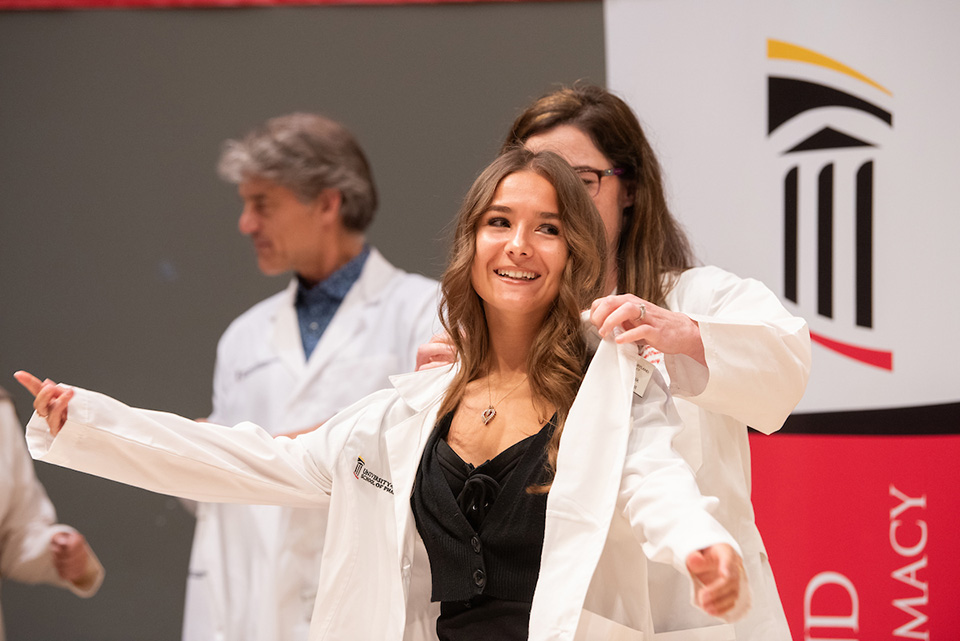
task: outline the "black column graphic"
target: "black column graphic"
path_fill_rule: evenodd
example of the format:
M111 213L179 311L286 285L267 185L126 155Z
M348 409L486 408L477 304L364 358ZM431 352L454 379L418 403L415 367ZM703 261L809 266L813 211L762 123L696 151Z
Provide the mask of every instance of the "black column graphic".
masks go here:
M784 179L784 294L786 298L794 303L798 302L797 286L798 244L798 168L794 167L789 170Z
M872 327L873 288L872 279L873 164L873 162L867 160L858 170L856 178L856 221L855 225L856 249L856 325L863 327Z
M833 163L824 166L818 177L818 246L817 250L818 260L818 314L828 318L833 318L833 191L834 180Z

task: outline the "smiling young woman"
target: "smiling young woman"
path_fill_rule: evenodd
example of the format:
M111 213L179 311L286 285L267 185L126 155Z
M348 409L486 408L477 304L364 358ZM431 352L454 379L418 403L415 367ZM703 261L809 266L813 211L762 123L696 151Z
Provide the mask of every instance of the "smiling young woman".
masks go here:
M309 507L329 504L330 518L310 639L467 640L478 639L583 641L649 633L643 553L686 570L693 576L696 602L708 614L730 618L742 615L749 603L735 540L708 513L713 501L700 495L692 473L671 447L681 428L663 381L653 372L637 378L637 348L606 339L589 352L579 313L605 288L604 226L578 174L556 154L517 149L502 154L478 177L459 211L450 263L442 282L441 318L460 355L455 366L392 378L393 387L365 398L305 435L275 438L249 422L231 428L133 408L94 392L65 388L21 372L16 377L37 397L28 435L35 457L155 491L196 499Z

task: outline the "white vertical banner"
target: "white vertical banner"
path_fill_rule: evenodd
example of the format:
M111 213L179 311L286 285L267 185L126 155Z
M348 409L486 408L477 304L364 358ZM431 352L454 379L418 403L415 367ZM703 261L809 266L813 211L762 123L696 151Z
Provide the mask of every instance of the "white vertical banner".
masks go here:
M634 107L663 164L672 211L684 224L702 261L765 282L792 312L808 320L813 341L813 368L806 395L780 435L751 435L753 503L794 639L960 639L960 609L955 605L956 533L960 528L960 330L960 250L960 2L949 0L882 1L878 0L605 0L608 87Z
M815 338L813 375L799 412L895 407L960 401L960 333L953 328L960 317L960 251L960 125L957 114L960 103L960 3L950 1L878 2L874 0L733 0L706 2L687 0L607 0L605 7L608 85L637 111L664 164L672 209L688 230L700 258L741 275L759 278L783 299L790 310L807 319Z

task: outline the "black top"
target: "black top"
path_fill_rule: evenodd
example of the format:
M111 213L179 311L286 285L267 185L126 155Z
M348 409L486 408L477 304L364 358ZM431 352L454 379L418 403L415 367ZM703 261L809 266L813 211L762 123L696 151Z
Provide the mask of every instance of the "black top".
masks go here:
M553 430L553 420L537 433L519 442L477 467L463 461L445 441L452 419L452 412L438 422L424 450L411 499L415 520L429 557L432 579L432 600L442 602L437 628L441 641L487 641L491 638L526 640L530 609L538 575L544 534L546 495L526 492L527 488L545 480L545 449Z

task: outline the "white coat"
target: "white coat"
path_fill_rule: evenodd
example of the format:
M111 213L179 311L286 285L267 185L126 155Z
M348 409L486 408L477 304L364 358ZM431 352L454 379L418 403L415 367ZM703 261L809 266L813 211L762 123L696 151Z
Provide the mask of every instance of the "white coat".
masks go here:
M296 280L281 292L257 304L234 321L219 341L214 379L213 410L209 420L226 426L252 420L273 435L312 427L366 395L389 386L390 375L414 370L417 348L436 332L438 286L435 281L399 270L388 263L376 249L372 249L360 275L344 299L308 360L304 356L295 306ZM305 641L316 592L327 514L325 509L298 509L274 506L203 503L198 506L184 614L183 641Z
M791 637L772 572L755 520L751 499L750 454L747 425L768 435L779 429L804 394L810 370L811 352L807 322L788 313L774 294L758 280L740 278L716 267L702 267L685 271L667 295L666 306L673 311L682 312L698 322L707 362L706 368L682 354L653 357L666 378L685 427L674 445L695 471L701 492L720 498L716 518L740 542L754 601L749 614L734 625L735 636L716 628L703 629L704 636L681 637L701 639L735 639L739 641L790 641ZM656 632L685 631L692 635L713 621L688 603L687 577L661 564L649 564L652 608Z
M33 465L24 443L23 434L12 403L4 391L0 388L0 577L27 583L47 583L70 590L80 597L91 597L97 592L103 580L104 569L88 545L89 580L80 585L61 579L56 570L50 547L51 538L59 532L73 532L72 527L56 524L56 514L53 506L35 475ZM0 641L4 639L3 619L0 612Z
M205 501L264 501L304 507L323 505L330 496L330 518L310 636L312 640L368 639L393 641L434 639L438 605L430 602L429 566L412 517L409 499L422 449L436 421L439 404L451 378L450 367L394 377L394 389L378 392L338 414L324 429L291 439L275 439L252 423L229 428L198 424L169 414L130 408L104 395L78 390L70 405L69 420L54 440L42 419L35 416L28 425L28 442L36 458L149 489ZM705 509L716 501L699 495L690 469L670 446L680 427L661 378L654 373L641 398L632 395L638 361L635 348L601 341L565 425L555 480L548 499L541 571L531 613L530 640L641 639L650 631L641 548L652 557L681 567L688 552L719 542L736 544Z

